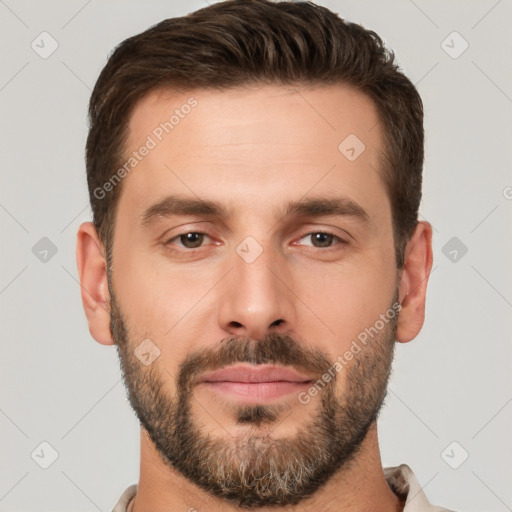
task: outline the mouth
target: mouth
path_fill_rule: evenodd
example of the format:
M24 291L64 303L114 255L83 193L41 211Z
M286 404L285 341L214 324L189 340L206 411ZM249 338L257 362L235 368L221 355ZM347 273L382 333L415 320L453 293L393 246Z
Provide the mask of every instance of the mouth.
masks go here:
M197 384L213 392L246 404L255 404L270 401L294 393L298 393L308 387L314 381L314 377L300 373L290 368L267 365L257 365L239 364L233 366L202 374L197 380Z

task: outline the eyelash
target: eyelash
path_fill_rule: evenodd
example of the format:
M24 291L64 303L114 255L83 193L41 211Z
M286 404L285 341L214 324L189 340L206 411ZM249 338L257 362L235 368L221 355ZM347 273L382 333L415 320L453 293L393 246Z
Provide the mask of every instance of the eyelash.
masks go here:
M347 245L348 242L332 232L327 230L323 230L319 229L321 230L317 230L305 233L298 239L301 240L305 237L320 233L331 236L339 243L336 243L331 246L323 248L319 247L307 246L313 249L326 251L331 250L335 250L336 245ZM191 234L204 235L211 238L207 232L195 231L187 231L179 234L164 242L164 244L166 247L170 246L173 241L178 240L184 235ZM191 253L204 247L202 244L200 247L194 248L190 248L182 247L182 249L178 249L177 251L187 252Z

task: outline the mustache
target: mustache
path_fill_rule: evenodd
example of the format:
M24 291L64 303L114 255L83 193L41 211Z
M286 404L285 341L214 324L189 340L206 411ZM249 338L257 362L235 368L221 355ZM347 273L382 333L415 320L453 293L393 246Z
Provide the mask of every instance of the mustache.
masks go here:
M198 374L208 371L213 371L236 363L263 364L273 364L292 367L297 370L320 377L330 367L332 363L326 354L322 350L312 348L298 342L286 334L269 333L259 340L255 340L247 337L233 336L221 340L215 347L204 349L197 349L188 354L184 361L180 364L179 371L178 386L182 389L190 389L192 382Z

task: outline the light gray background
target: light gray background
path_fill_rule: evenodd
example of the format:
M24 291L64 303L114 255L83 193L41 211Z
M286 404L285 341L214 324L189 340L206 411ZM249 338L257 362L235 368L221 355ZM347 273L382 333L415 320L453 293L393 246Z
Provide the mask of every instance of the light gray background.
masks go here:
M179 16L206 5L206 1L52 1L0 0L1 74L0 83L1 157L0 220L2 231L0 291L1 328L0 469L0 511L109 511L127 485L138 481L138 425L126 399L114 347L100 346L89 334L81 304L75 259L75 238L79 223L90 219L83 155L86 135L86 105L94 83L110 52L120 41L167 17ZM398 347L387 403L379 423L384 466L409 463L432 503L467 512L512 510L511 462L512 458L511 313L512 154L511 133L512 107L511 34L512 4L511 0L435 1L408 0L360 1L325 0L317 2L379 33L398 56L402 67L418 88L425 104L426 154L422 216L434 226L434 269L430 279L425 327L415 341ZM60 46L48 59L42 59L30 46L43 30L49 32ZM456 30L470 46L455 60L441 47L444 40ZM57 247L57 253L43 262L31 250L45 236ZM469 251L453 262L453 247L442 248L455 236ZM52 455L44 440L58 452L58 459L46 470L37 465ZM464 41L453 36L444 43L457 53ZM470 456L457 470L450 467L461 462L465 449Z

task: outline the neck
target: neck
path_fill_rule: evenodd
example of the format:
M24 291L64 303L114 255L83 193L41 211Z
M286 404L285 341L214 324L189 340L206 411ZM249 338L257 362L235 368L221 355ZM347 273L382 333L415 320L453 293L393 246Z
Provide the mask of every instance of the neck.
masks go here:
M252 509L256 512L297 512L305 510L313 512L360 512L378 509L381 512L402 512L404 505L391 490L384 477L380 455L376 423L373 423L355 458L347 467L343 468L311 497L294 506L276 507L261 507ZM170 467L162 460L154 445L143 429L141 432L141 451L140 474L137 493L132 505L131 512L165 512L172 510L222 512L235 512L245 510L225 501L211 496Z

